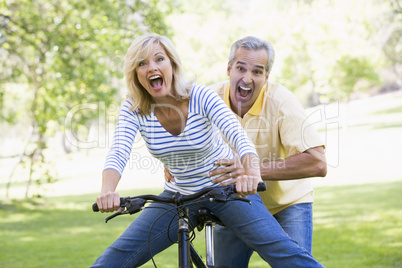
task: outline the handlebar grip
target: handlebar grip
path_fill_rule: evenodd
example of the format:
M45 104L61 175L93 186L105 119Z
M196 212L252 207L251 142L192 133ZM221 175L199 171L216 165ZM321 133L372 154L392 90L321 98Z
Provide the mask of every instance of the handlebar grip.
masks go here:
M260 182L257 187L257 192L264 191L266 191L266 183L264 182Z
M94 203L92 206L93 213L94 212L99 212L99 208L97 204L98 203Z
M259 184L258 182L257 188L257 192L266 191L266 183L264 182L260 182ZM233 191L236 193L237 193L236 186L236 184L232 184L231 186Z

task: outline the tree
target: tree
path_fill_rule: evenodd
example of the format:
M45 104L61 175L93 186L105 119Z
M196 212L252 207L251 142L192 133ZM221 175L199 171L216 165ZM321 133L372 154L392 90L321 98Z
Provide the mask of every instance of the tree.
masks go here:
M376 71L373 64L365 57L361 57L348 55L344 55L337 61L334 67L333 75L332 79L332 83L335 89L332 94L336 95L336 99L350 101L351 97L353 93L361 91L365 91L377 85L379 81L379 76Z
M14 111L1 119L11 122L14 114L26 109L29 115L31 133L21 154L19 163L29 163L29 177L25 196L29 197L29 187L32 181L40 182L50 182L54 177L49 171L49 167L40 168L49 161L43 153L47 146L47 137L53 135L55 131L64 128L63 121L70 109L83 102L104 103L107 107L115 98L118 90L114 81L122 77L122 57L133 37L148 31L169 35L166 24L162 18L171 11L171 3L167 1L146 1L134 0L130 1L112 0L107 1L83 0L42 0L32 1L28 0L8 1L2 0L0 4L0 81L0 111L3 115L5 94L5 85L11 83L28 85L24 107L14 107ZM84 111L74 118L73 132L99 115L90 111Z
M389 11L386 15L388 22L384 25L388 33L386 40L383 45L383 50L385 55L391 63L391 66L396 78L396 81L399 87L402 88L402 25L402 1L398 0L389 0L387 1L390 5Z

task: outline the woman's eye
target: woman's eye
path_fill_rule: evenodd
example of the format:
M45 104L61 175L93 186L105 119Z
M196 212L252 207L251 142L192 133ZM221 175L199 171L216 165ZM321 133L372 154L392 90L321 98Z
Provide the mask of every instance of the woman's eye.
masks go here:
M147 64L143 61L141 61L138 66L145 66Z
M165 59L163 57L159 57L158 56L157 61L163 61Z

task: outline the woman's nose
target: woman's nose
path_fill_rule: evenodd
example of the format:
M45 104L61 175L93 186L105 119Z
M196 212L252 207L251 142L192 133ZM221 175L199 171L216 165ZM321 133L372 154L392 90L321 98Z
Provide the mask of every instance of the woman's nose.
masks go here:
M148 66L149 68L148 67L148 72L153 72L157 70L156 64L152 62L150 62Z

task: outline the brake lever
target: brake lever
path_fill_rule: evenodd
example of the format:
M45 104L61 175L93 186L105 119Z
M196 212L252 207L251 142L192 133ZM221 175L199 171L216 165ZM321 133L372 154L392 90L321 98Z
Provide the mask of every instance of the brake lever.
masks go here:
M125 203L125 206L127 213L132 214L134 214L142 210L146 203L146 199L136 198L134 199L127 199Z
M223 189L214 189L208 193L209 198L216 202L226 202L232 198L228 197L232 194L234 194L234 192L230 186L227 187Z
M118 212L117 212L113 214L105 219L105 223L106 223L110 220L120 215L129 214L129 212L125 210L126 211Z
M123 208L125 208L125 210L118 212L115 213L105 219L106 224L109 220L110 220L120 215L131 214L129 215L134 214L142 210L147 200L138 198L132 199L131 199L128 198L123 200L124 203L120 206Z
M236 200L246 202L250 204L248 205L251 205L251 201L249 199L240 197L236 197L232 200Z

